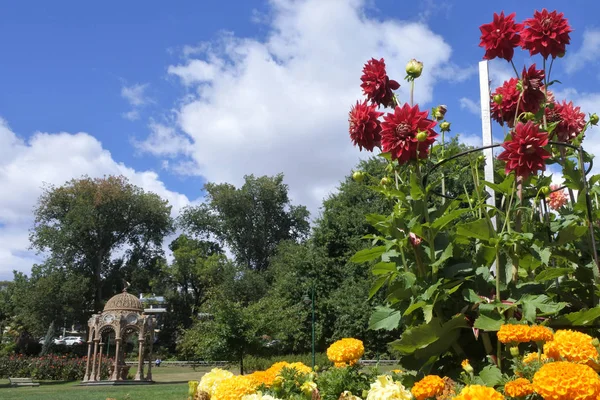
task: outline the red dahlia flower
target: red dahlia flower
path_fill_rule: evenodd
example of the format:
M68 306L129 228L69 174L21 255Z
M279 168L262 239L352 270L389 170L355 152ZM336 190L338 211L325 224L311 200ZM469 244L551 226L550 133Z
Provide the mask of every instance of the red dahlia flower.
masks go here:
M362 102L357 101L356 105L352 107L349 113L349 131L351 139L354 145L358 145L361 151L364 148L369 151L373 151L374 146L379 146L381 138L380 134L381 130L380 121L377 119L384 113L376 111L376 105L368 105L366 100Z
M516 14L513 13L505 17L503 11L499 15L494 13L493 22L479 26L482 34L480 40L480 47L485 47L486 52L483 58L490 60L497 57L502 58L508 61L512 60L514 53L514 48L518 47L520 43L520 38L519 33L522 29L524 25L515 23L514 18Z
M540 132L538 126L529 120L526 124L518 123L512 134L512 139L504 142L501 146L505 149L497 158L506 162L505 171L507 175L514 170L517 175L526 178L530 175L546 169L545 160L552 155L542 147L548 145L548 135L544 132Z
M363 75L360 77L362 82L361 87L368 100L375 104L384 106L385 107L392 107L395 103L392 90L397 90L401 86L396 80L390 80L386 72L384 59L377 60L373 58L363 66Z
M522 76L522 81L523 95L520 102L520 112L529 112L536 113L540 110L541 103L546 99L543 90L543 81L546 73L542 70L537 70L535 63L527 70L524 66Z
M578 136L584 129L586 122L584 113L580 111L580 107L574 107L572 102L567 103L564 100L563 103L556 103L552 112L552 121L559 121L559 122L554 131L558 141L565 142L570 142Z
M563 13L557 13L557 11L549 12L545 9L541 11L535 11L533 18L524 21L525 28L521 31L521 45L523 49L529 50L531 56L536 54L540 54L547 59L549 55L553 58L564 55L566 45L570 43L570 38L569 33L572 32L568 22Z
M510 128L514 127L514 122L517 111L517 105L519 101L520 92L517 88L518 79L512 77L510 80L506 81L492 93L492 98L497 95L502 95L502 100L500 104L492 101L491 106L491 110L492 118L503 126L505 122Z
M393 113L389 113L383 117L381 136L381 141L384 152L390 152L392 159L397 159L400 164L407 163L408 161L417 159L417 153L419 158L423 158L427 157L430 147L438 135L432 130L436 126L436 122L428 119L428 111L420 111L418 105L412 107L405 103L403 107L396 106ZM417 141L417 134L420 132L425 132L428 137L423 141Z

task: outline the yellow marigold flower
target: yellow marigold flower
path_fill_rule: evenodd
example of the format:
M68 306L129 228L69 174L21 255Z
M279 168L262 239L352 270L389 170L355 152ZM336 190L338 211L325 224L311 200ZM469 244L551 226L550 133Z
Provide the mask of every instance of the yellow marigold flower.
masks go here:
M217 386L214 392L214 397L212 394L210 399L217 400L240 400L243 396L254 393L256 388L252 379L244 375L235 376L221 381Z
M593 338L586 334L580 332L569 330L558 330L554 335L554 340L545 343L543 349L546 356L555 360L564 360L576 363L586 364L596 369L598 366L599 356L598 351L592 344Z
M524 364L528 364L535 361L545 362L549 358L544 354L533 353L529 353L524 356L522 361Z
M208 393L212 398L217 385L222 381L230 378L234 376L232 372L218 368L213 368L211 371L203 375L198 385L197 390L203 391Z
M311 397L314 391L317 387L316 383L315 383L311 381L306 381L301 385L300 389L305 396L310 397Z
M403 371L399 369L395 369L390 372L397 374L401 374Z
M509 382L505 384L504 390L505 394L511 397L523 397L532 394L534 391L532 383L528 380L524 378L519 378Z
M564 361L545 363L535 374L533 380L533 387L535 391L545 399L560 400L596 400L600 392L600 378L596 372L591 368L585 365L572 363Z
M504 396L492 388L480 385L470 385L465 387L455 399L456 400L504 400Z
M554 334L550 329L544 326L537 325L530 327L529 332L529 340L533 342L545 342L553 340Z
M427 375L422 379L415 383L411 391L417 400L424 400L428 398L436 396L442 393L445 387L445 383L443 379L438 376L434 375Z
M333 343L327 350L327 355L330 361L334 363L336 367L348 365L353 365L364 355L364 346L362 341L354 338L344 338Z
M380 375L374 383L371 384L366 400L411 400L412 396L409 390L408 390L399 382L395 381L388 375Z
M306 374L312 372L312 368L306 365L301 362L293 362L295 363L291 363L285 367L292 369L292 368L296 369L297 372L301 374Z
M500 342L505 344L510 343L520 343L529 341L529 331L530 329L528 325L523 325L505 324L507 325L502 325L497 333L497 337Z

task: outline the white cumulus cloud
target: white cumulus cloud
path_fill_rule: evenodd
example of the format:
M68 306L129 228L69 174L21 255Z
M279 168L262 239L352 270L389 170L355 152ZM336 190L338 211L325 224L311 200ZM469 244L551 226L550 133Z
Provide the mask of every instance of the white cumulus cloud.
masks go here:
M580 70L586 66L591 67L597 65L597 61L600 56L600 29L589 29L584 32L582 45L579 49L573 52L568 52L565 63L564 64L566 72L570 74Z

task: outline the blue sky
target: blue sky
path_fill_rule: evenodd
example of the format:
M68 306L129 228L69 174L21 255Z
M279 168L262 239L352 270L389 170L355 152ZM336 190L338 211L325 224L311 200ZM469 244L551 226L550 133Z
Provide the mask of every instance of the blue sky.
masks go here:
M37 258L27 250L27 230L31 225L31 211L43 181L59 185L74 176L122 173L135 183L166 197L174 206L174 213L191 202L201 201L201 187L206 180L239 184L244 174L285 174L294 200L307 205L316 215L321 198L329 193L360 158L368 156L351 147L346 132L347 109L360 96L359 79L361 66L368 57L386 57L390 75L401 81L405 62L414 57L425 61L425 74L417 83L417 100L427 109L438 103L448 104L453 133L462 133L469 142L476 143L480 130L477 65L483 54L479 44L479 25L491 21L494 11L516 12L519 22L543 7L563 11L574 29L566 57L555 65L553 75L565 83L557 92L580 102L585 111L600 111L598 55L600 51L600 2L516 1L491 2L473 1L452 2L375 0L262 1L109 1L101 2L24 0L4 3L0 15L0 191L14 195L0 202L0 279L9 277L13 268L27 271ZM497 85L512 72L504 60L490 64L493 82ZM516 65L530 62L523 52L517 52Z

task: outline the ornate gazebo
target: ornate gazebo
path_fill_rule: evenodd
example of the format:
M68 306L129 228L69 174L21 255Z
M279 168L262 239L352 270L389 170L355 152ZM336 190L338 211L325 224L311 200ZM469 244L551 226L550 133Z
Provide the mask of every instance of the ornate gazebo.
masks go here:
M109 378L106 382L122 382L126 380L129 368L126 366L123 353L126 339L132 334L138 337L139 352L138 357L138 369L133 381L144 382L152 382L152 350L154 339L154 317L145 313L141 301L135 296L130 294L124 289L122 293L116 295L109 299L101 313L93 315L88 322L89 331L87 343L88 347L86 369L83 383L93 383L101 381L101 370L104 343L102 338L104 334L114 333L115 340L115 357L113 366L109 373ZM148 371L144 378L144 364L146 359L148 363Z

